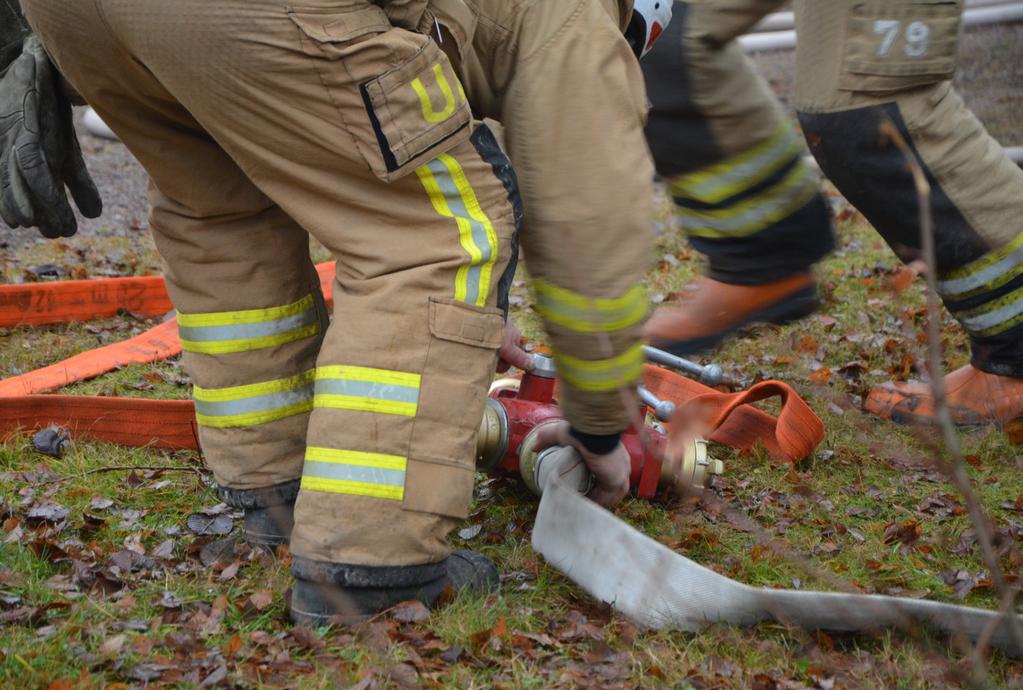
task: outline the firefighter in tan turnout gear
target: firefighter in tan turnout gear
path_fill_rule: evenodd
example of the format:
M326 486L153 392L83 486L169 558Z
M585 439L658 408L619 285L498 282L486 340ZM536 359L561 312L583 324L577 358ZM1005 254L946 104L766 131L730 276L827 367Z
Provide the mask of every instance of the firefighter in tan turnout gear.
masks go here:
M795 0L794 7L798 33L796 110L811 152L838 190L867 217L901 259L908 262L920 257L917 197L901 153L880 141L878 125L889 117L912 147L932 186L939 290L948 309L970 334L972 363L945 377L954 420L960 424L1005 423L1023 414L1023 173L1013 165L952 88L962 2L922 0ZM662 309L648 322L647 333L658 344L681 353L704 349L749 321L783 322L810 312L815 304L812 265L832 248L832 240L822 201L775 99L734 40L783 3L779 0L695 0L675 3L674 18L667 34L643 63L652 105L647 133L659 172L668 182L694 246L709 256L709 272L683 307ZM869 412L898 421L930 421L935 414L928 384L888 384L874 388L864 405Z
M185 364L191 376L203 448L226 503L246 510L246 538L270 545L290 539L296 583L290 606L293 620L318 625L336 614L367 614L414 596L432 604L445 589L496 587L495 566L479 553L449 553L445 535L467 514L472 496L476 432L505 328L505 311L519 243L523 245L562 381L561 399L571 435L598 476L607 504L626 492L628 459L617 437L628 425L626 390L641 373L640 333L648 306L640 282L649 263L653 171L643 139L645 95L636 57L659 32L659 25L618 0L305 0L291 4L278 0L23 0L24 13L61 72L129 147L151 175L152 225L178 319ZM334 317L330 324L309 255L309 233L335 256ZM515 173L490 130L477 121L486 115L502 122Z

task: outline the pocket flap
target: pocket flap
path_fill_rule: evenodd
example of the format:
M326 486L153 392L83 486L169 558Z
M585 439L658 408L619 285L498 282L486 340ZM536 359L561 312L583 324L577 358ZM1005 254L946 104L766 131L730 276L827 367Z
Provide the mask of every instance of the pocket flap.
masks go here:
M847 20L842 74L839 79L839 89L857 91L891 91L951 79L955 69L961 6L947 0L915 0L879 7L858 5L851 8Z
M437 156L468 137L471 113L464 91L447 57L433 41L424 37L419 51L399 66L361 85L366 102L373 118L388 172L394 173L404 167L404 172Z
M288 15L297 26L309 37L322 43L340 43L350 41L368 34L384 32L390 29L391 25L385 13L379 6L362 4L358 6L346 9L333 8L315 8L293 7L288 9Z
M501 346L505 325L503 314L497 309L483 309L451 299L430 298L429 323L431 334L438 338L467 345L490 349L496 349Z

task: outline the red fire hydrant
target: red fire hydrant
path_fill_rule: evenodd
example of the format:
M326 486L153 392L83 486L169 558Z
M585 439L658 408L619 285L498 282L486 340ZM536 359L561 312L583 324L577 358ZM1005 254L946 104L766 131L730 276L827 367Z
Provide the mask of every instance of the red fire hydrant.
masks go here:
M480 427L477 444L477 468L486 473L521 476L532 489L537 490L533 473L536 454L531 442L533 433L538 426L563 418L555 401L556 373L553 359L547 355L533 354L534 370L524 374L517 388L504 386L491 392ZM645 499L653 498L659 486L681 491L704 487L722 468L721 462L708 457L706 441L695 438L683 444L681 457L666 456L667 436L657 429L647 425L643 430L629 429L622 435L622 441L631 459L630 487L635 496ZM643 405L643 412L650 408Z

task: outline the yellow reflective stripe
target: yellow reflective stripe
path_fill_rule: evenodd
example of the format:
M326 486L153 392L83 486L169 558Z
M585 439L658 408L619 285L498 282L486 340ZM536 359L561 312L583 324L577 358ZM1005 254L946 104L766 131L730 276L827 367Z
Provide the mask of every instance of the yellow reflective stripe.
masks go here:
M213 402L232 401L291 390L312 383L314 379L315 370L310 370L301 374L292 377L264 382L233 387L214 389L201 388L197 385L193 387L193 396L197 401L206 402Z
M536 311L544 318L553 323L577 332L585 333L619 331L639 323L647 315L648 305L644 288L636 284L619 298L601 298L591 299L542 279L535 279L531 282L537 298Z
M458 267L456 274L454 296L457 300L485 307L489 293L492 269L498 255L498 240L492 222L483 210L464 171L458 162L448 154L441 154L438 158L417 169L416 174L428 195L437 214L442 217L455 220L459 235L460 244L469 256L469 262Z
M310 399L289 405L268 410L224 416L218 416L208 415L196 412L196 421L202 426L214 428L230 428L252 426L268 423L313 410L313 401Z
M962 299L1001 287L1023 273L1023 232L1011 242L958 269L940 274L937 286L943 297L954 299Z
M220 389L206 389L195 385L193 393L196 410L196 420L202 426L216 428L227 428L260 425L310 411L313 407L312 388L314 370L283 379Z
M417 374L364 367L340 365L320 367L316 371L316 390L313 403L316 408L342 409L412 417L416 415L421 376Z
M956 312L955 316L972 336L992 336L1003 332L1023 323L1023 288L1018 288L997 299L970 310Z
M401 501L404 497L404 487L397 487L342 480L338 480L303 476L299 486L302 490L361 496L383 499Z
M316 393L313 399L314 408L326 408L368 412L401 416L414 417L417 411L417 403L400 402L353 396Z
M410 387L419 387L421 382L421 375L412 373L358 366L338 365L318 367L315 371L315 380L333 378Z
M405 471L407 466L407 458L398 455L322 447L310 446L306 449L305 460L335 464L350 465Z
M584 360L557 353L554 355L557 372L562 381L582 390L592 392L605 392L614 390L631 384L642 375L644 359L642 344L637 344L616 357L598 360Z
M461 245L471 257L472 262L477 262L481 260L481 254L472 242L471 238L472 234L471 227L467 219L456 217L449 208L446 200L431 170L426 166L421 166L416 172L434 207L436 213L443 217L454 219L458 228ZM454 299L465 302L467 291L467 280L469 265L463 263L458 269L456 275Z
M710 238L729 238L750 236L766 228L805 206L819 191L816 179L811 170L801 161L776 185L732 207L710 210L678 209L682 219L683 230L689 235Z
M445 153L437 158L448 170L460 194L465 207L471 218L484 228L486 247L476 247L473 266L483 262L479 267L479 286L476 306L486 306L493 266L498 256L498 239L492 223L480 204L474 190L463 169L454 157ZM474 234L469 234L473 244L478 244Z
M454 113L456 106L456 99L451 87L443 72L442 64L436 63L432 66L437 84L445 98L445 108L439 113L434 111L432 101L420 78L413 79L411 85L419 98L423 116L426 121L432 123L438 123L446 120Z
M179 313L177 317L180 342L184 351L208 354L228 354L276 346L318 334L321 328L312 294L295 302L284 306L228 312L200 313Z
M196 341L180 339L182 349L186 351L207 354L228 354L277 346L317 334L320 329L318 322L295 330L284 333L270 336L241 340L213 341Z
M669 186L673 195L694 199L705 203L716 204L751 188L779 170L802 151L799 141L787 122L783 122L776 133L769 139L737 156L699 171L672 180Z
M197 313L189 314L178 312L177 319L179 326L192 327L223 326L252 323L259 323L273 321L300 314L313 308L314 302L311 294L298 301L284 306L228 312L204 313Z
M322 492L363 496L393 500L402 500L404 496L404 487L407 459L397 455L318 447L308 447L306 453L301 485L302 489Z

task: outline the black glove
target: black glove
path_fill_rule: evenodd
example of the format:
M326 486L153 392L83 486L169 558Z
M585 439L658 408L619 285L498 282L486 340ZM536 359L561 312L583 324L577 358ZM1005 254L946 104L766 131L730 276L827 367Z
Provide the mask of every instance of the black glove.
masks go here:
M9 48L13 49L15 55L20 53L23 40L31 32L24 18L18 0L0 0L0 57ZM12 56L5 60L0 59L0 69L5 68L13 58Z
M63 191L66 184L83 215L92 219L102 213L101 197L85 166L73 125L70 103L61 88L59 77L37 37L31 35L23 41L21 53L0 74L0 215L9 227L38 227L43 235L50 238L74 235L78 223Z

